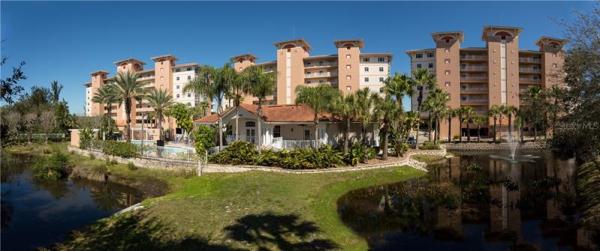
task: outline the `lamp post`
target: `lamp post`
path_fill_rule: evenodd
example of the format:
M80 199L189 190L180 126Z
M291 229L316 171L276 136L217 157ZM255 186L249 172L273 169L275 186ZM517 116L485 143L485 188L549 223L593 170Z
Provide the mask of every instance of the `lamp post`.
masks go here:
M143 113L141 115L142 119L141 132L142 130L141 145L141 153L143 157L144 151L144 140L145 136L144 131L144 122L145 124L144 116L147 114Z

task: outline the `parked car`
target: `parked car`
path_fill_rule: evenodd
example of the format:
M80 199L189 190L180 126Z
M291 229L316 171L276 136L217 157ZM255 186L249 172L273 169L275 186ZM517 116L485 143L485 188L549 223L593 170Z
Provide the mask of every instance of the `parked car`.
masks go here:
M409 136L408 141L407 143L413 148L417 147L416 146L416 141L415 137L411 136Z

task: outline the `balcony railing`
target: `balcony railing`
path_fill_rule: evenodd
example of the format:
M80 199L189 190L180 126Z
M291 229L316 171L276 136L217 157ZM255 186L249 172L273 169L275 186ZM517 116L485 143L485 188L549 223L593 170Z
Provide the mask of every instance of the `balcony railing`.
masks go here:
M488 99L470 99L462 100L461 98L461 104L481 105L487 104L489 102Z
M487 88L461 88L461 93L469 94L470 93L488 93L489 91L489 89Z
M541 73L541 69L537 68L525 68L521 67L520 69L519 67L519 71L523 73Z
M488 56L486 55L461 55L460 58L462 60L487 60L488 58Z
M528 83L541 83L541 79L529 78L524 78L523 77L519 78L520 83L521 82Z
M325 72L323 73L313 73L305 74L305 78L318 78L333 77L337 77L338 75L337 73Z
M488 67L486 66L463 66L465 67L461 67L461 71L487 71L488 69Z
M488 76L461 76L461 81L486 81L488 80Z
M519 57L519 62L526 63L540 63L541 61L541 59L539 58L523 57L521 57L520 59Z

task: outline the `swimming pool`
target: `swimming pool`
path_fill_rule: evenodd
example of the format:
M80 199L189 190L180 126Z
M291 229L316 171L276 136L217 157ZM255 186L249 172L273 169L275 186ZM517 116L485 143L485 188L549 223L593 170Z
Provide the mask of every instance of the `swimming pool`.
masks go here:
M155 145L157 144L153 141L144 141L144 155L156 153L158 149L161 153L161 154L174 155L191 155L195 154L195 149L190 147L165 146L160 147ZM141 140L132 140L131 143L138 145L139 145L143 144Z

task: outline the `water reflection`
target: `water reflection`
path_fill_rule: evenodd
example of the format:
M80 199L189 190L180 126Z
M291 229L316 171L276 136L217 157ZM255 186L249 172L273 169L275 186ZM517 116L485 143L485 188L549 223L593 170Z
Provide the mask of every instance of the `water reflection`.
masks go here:
M2 209L1 250L31 250L37 247L50 245L64 239L70 231L92 223L101 218L108 216L121 209L141 201L143 195L138 191L122 185L84 180L45 181L33 178L30 169L25 168L33 162L26 158L13 158L5 155L2 160L2 181L1 185L2 199L1 203Z
M575 186L574 182L575 164L573 160L563 160L556 158L550 153L531 153L540 158L529 158L533 161L514 163L495 158L490 158L490 154L459 155L438 164L430 165L427 177L413 181L363 189L351 192L339 199L338 208L342 221L366 239L373 250L398 250L404 248L408 250L569 250L577 248L592 249L593 245L589 240L589 234L576 224Z

